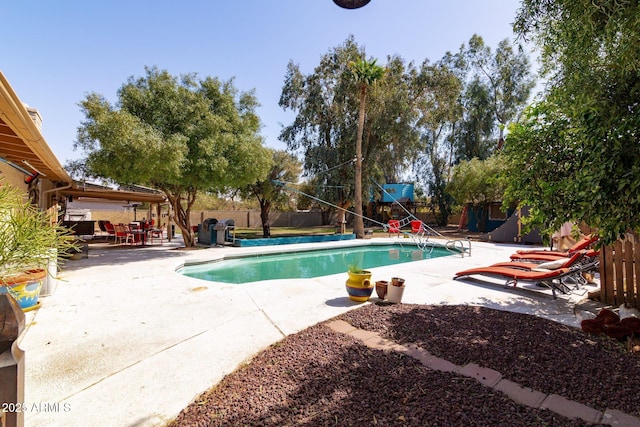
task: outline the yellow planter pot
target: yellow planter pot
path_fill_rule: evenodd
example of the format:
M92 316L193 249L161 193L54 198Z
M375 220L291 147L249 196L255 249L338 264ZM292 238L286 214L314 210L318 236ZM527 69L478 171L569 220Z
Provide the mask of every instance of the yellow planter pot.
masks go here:
M364 302L368 301L373 291L375 285L371 281L371 272L365 270L358 273L348 272L348 279L346 282L346 289L350 299L357 302Z

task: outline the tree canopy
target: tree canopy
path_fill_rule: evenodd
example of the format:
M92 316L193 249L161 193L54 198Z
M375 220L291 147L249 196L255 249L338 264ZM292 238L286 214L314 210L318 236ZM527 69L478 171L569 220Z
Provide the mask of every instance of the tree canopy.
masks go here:
M515 49L508 40L502 40L494 51L477 35L473 35L467 44L463 44L455 54L449 52L439 61L432 65L424 62L416 81L426 81L420 123L425 149L418 162L418 168L428 184L431 197L430 206L440 225L445 225L455 202L462 204L474 200L460 193L453 198L448 189L452 174L451 167L456 164L477 159L482 160L487 159L500 148L505 126L519 116L529 97L535 81L531 75L529 59L522 49Z
M566 221L583 222L596 228L605 242L611 242L629 229L640 230L640 200L638 191L640 184L640 145L638 140L640 127L640 28L640 9L635 1L616 1L560 0L551 2L543 0L524 0L514 26L521 37L533 39L541 48L543 65L548 84L546 99L529 110L525 123L514 126L507 141L513 179L509 189L511 196L529 204L537 222L551 230Z
M280 137L290 150L301 152L304 159L304 171L316 185L316 195L321 199L346 209L353 205L355 181L353 164L356 153L360 99L359 85L351 70L350 64L367 57L364 49L356 44L352 36L342 45L332 49L322 57L319 63L309 75L302 74L299 65L289 62L279 105L296 113L293 123L283 128ZM419 134L414 126L417 116L411 102L411 85L406 76L407 66L400 57L388 58L385 75L367 91L364 127L362 133L362 183L388 180L393 182L407 168L406 161L411 152L416 153ZM363 185L362 193L368 193L368 185Z
M117 92L118 102L112 106L103 95L91 93L79 104L86 117L79 128L76 146L84 150L86 157L83 161L90 176L105 178L121 185L138 184L156 188L164 192L173 208L176 224L181 228L186 246L194 245L189 216L190 211L199 191L223 191L229 188L240 188L265 177L271 163L271 158L264 147L259 133L260 121L255 112L258 102L251 92L238 92L231 81L224 81L211 77L199 80L194 73L175 77L166 71L147 67L145 77L131 78Z
M260 205L261 217L264 238L270 237L270 221L269 216L272 207L277 207L289 209L295 208L295 204L290 193L286 189L284 185L289 184L295 184L298 180L302 169L299 159L283 150L269 150L273 159L271 168L266 178L249 185L243 189L242 193L248 197L254 196Z
M494 52L484 44L481 37L474 35L467 46L463 45L457 54L447 53L441 60L434 63L426 60L418 67L397 56L389 56L384 67L385 73L376 79L376 85L367 86L365 105L359 102L358 82L348 66L366 57L365 49L356 44L352 36L342 45L330 50L310 74L304 75L297 64L289 64L279 105L296 113L293 123L283 128L280 138L290 150L299 151L303 155L305 173L316 186L318 196L346 209L355 198L353 163L358 132L358 117L365 117L362 129L362 196L369 194L366 182L397 182L410 178L413 173L418 181L426 184L433 205L442 215L438 216L445 224L454 200L446 192L453 165L465 159L486 158L496 150L504 126L518 116L525 104L533 86L528 58L522 51L517 51L506 41L501 42ZM359 115L362 104L365 115Z
M477 228L481 231L485 231L485 224L488 217L490 203L499 202L503 199L504 186L502 182L502 175L504 168L504 162L501 154L498 153L485 160L479 160L477 157L469 161L464 161L455 166L453 170L453 175L447 187L447 191L457 200L469 202L472 208L476 210L476 217L478 221Z

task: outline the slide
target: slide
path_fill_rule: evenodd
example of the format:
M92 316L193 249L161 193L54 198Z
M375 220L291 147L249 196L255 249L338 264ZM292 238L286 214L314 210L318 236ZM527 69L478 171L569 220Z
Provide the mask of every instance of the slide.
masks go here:
M534 244L538 245L542 244L542 240L537 228L529 233L523 235L521 234L520 215L525 216L528 212L528 208L525 207L519 210L515 210L513 214L508 218L506 222L494 230L479 237L481 241L487 241L500 243Z

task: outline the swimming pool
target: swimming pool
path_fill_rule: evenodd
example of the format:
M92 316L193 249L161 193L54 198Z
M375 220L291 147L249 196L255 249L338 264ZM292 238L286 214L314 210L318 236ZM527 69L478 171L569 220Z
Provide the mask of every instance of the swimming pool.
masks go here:
M262 246L281 245L303 243L313 243L337 241L354 240L356 235L352 234L333 234L331 235L313 235L305 236L283 237L260 238L254 239L235 239L233 246L244 247Z
M443 247L437 246L424 251L413 245L386 244L382 245L352 246L343 248L321 249L293 252L284 252L266 255L254 255L221 260L215 262L193 265L185 265L177 271L189 277L210 281L239 284L257 281L277 279L310 278L346 272L350 264L357 264L361 269L366 269L452 255L452 252Z

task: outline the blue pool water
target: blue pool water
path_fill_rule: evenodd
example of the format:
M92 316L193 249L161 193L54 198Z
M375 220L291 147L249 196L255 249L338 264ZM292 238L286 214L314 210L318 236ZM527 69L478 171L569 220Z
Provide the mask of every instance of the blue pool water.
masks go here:
M315 235L307 236L285 237L260 238L254 239L235 239L234 246L244 247L255 246L264 246L281 245L301 243L311 243L335 241L350 240L355 239L355 234L336 234L332 235Z
M413 245L369 245L354 247L305 251L252 256L228 259L210 263L184 266L180 271L184 275L195 278L211 281L238 284L264 280L302 278L309 278L341 273L346 273L350 264L357 264L359 268L366 269L445 256L453 254L445 248L437 247L423 251Z

